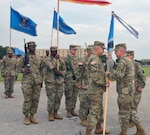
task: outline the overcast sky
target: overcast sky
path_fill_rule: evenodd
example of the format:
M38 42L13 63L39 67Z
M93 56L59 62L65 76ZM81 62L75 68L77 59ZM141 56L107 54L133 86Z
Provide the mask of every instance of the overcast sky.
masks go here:
M60 2L60 16L64 19L67 24L73 28L78 33L75 35L66 35L60 32L59 39L59 48L68 48L70 44L74 44L79 45L85 48L85 43L89 44L93 44L94 41L97 40L104 42L107 48L107 42L109 30L111 15L111 11L114 11L116 14L133 27L139 32L139 39L136 38L131 34L115 19L114 38L114 44L122 43L126 43L129 50L135 50L135 59L150 59L150 0L109 0L113 3L108 6L87 5L64 2ZM0 45L5 46L10 46L10 5L21 14L30 18L37 23L37 37L34 37L21 32L15 30L11 30L11 37L12 47L17 47L23 50L23 44L24 44L23 40L25 37L26 42L31 41L35 41L37 45L37 48L42 49L49 49L51 40L52 29L53 13L54 7L57 11L57 0L23 0L0 0ZM57 34L56 30L53 30L53 45L56 45L56 34Z

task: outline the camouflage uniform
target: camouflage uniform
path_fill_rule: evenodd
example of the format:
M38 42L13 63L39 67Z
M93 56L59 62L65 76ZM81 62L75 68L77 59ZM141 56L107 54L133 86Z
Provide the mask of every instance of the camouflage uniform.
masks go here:
M44 63L43 61L44 67L45 68L46 68L47 73L45 75L45 82L47 95L48 99L47 104L47 110L49 113L52 113L52 111L58 111L60 106L61 99L63 94L64 87L63 83L64 85L64 78L66 71L66 66L64 60L61 58L60 57L57 61L51 54L50 57L45 58ZM57 47L53 47L55 46L51 47L51 50L57 50ZM57 74L57 70L61 72L63 74L59 75ZM51 120L50 117L49 120ZM52 114L48 114L50 115ZM53 118L52 119L53 121Z
M76 116L76 113L75 115L74 110L76 106L77 98L78 94L78 90L76 84L76 74L75 74L78 69L78 64L79 58L75 55L70 54L70 55L67 56L66 63L66 67L67 69L65 79L65 101L67 113L67 117L71 117L70 113L72 112L72 115ZM70 49L76 49L76 46L72 45L70 45Z
M133 60L135 71L135 92L133 101L134 105L133 104L133 109L135 109L137 113L137 108L139 103L140 103L141 98L142 90L145 86L146 82L146 76L144 75L144 71L143 71L141 66L138 62L134 60L134 51L130 50L129 50L126 52L128 57L132 60Z
M81 62L79 62L77 74L76 77L77 75L77 85L82 87L80 88L79 89L79 98L80 104L79 113L79 117L81 120L81 125L86 126L87 124L87 117L89 112L89 108L90 104L89 99L87 94L88 84L88 70L87 68L88 60L90 56L93 52L93 45L88 45L87 50L86 48L87 54L83 59Z
M87 121L88 121L88 126L87 124L88 129L93 129L96 125L98 123L102 123L103 121L103 94L105 90L105 82L106 84L105 76L105 72L104 67L101 60L98 56L94 55L91 55L88 62L89 72L89 81L88 94L90 101L90 108Z
M30 72L31 73L26 73L25 70L26 66L24 65L25 59L25 58L23 55L18 61L17 66L18 72L24 73L23 74L22 80L21 82L22 86L21 86L24 98L24 101L22 109L23 109L23 113L25 116L34 115L37 111L40 95L41 87L42 81L43 83L42 75L43 69L41 69L41 63L42 59L38 56L35 54L30 54L30 51L28 55L29 56ZM36 42L28 42L28 47L31 46L36 46L35 43ZM35 124L37 124L36 122Z
M130 119L131 119L133 123L137 124L140 123L139 118L138 118L135 110L133 110L133 101L135 90L135 74L134 65L132 61L124 55L124 56L121 57L117 65L116 71L114 74L110 74L109 78L117 81L117 87L118 99L117 99L119 110L119 119L122 130L123 131L119 134L122 135L125 131L125 134L128 128ZM119 44L115 46L115 51L121 47L126 48L125 44Z
M8 57L8 53L14 54L13 53L13 52L9 47L7 50L7 55L3 57L2 61L1 74L3 78L4 76L4 80L5 92L3 92L7 95L5 96L12 97L11 95L14 91L14 83L17 77L16 66L17 61L16 57L12 55L12 57Z
M141 100L141 97L142 91L137 90L140 89L138 88L143 89L145 87L146 81L146 76L144 75L144 71L143 71L141 66L138 62L134 61L135 75L135 93L133 102L134 104L134 108L136 111L137 113L137 108Z

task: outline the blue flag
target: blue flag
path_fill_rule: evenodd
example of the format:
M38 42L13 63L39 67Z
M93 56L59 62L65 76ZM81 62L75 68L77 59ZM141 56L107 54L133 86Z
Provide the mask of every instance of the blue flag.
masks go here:
M22 56L24 53L25 52L15 47L14 50L14 54L18 56Z
M139 33L131 26L128 24L122 19L114 13L114 17L126 28L129 32L137 38L138 38Z
M10 21L10 28L14 29L18 31L23 32L27 34L29 34L33 36L37 36L36 31L36 23L29 18L20 14L20 13L16 11L12 8L10 6L10 11L11 9L10 14L11 16L9 17L11 18Z
M71 27L66 24L61 16L59 16L59 31L65 34L76 34L76 33ZM53 23L53 28L57 30L57 22L58 16L57 18L58 15L56 11L54 9Z
M113 50L114 44L114 18L113 13L112 11L111 19L110 28L108 38L108 47L107 48L108 52L111 52L112 48Z

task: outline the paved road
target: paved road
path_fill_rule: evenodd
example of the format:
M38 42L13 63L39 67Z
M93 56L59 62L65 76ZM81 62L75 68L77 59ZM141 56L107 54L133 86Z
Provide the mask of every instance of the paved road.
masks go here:
M20 82L16 82L15 85L15 90L14 94L15 98L11 99L5 99L3 94L4 90L3 82L0 82L1 93L0 94L0 135L84 135L85 127L80 126L80 122L79 118L75 117L70 118L66 118L66 112L64 102L64 96L63 96L60 109L59 112L64 118L63 120L56 120L53 122L48 121L47 118L48 116L46 106L47 108L47 100L46 93L44 88L42 88L39 105L37 115L36 113L36 118L38 118L39 122L40 123L36 125L32 124L28 126L23 124L24 115L22 113L22 109L23 97L22 92L20 88L21 87ZM115 82L113 82L110 87L109 90L108 105L107 122L107 129L109 129L111 133L110 135L116 135L120 132L120 128L118 120L118 109L116 101L117 97L117 94L115 88ZM147 83L146 87L143 92L142 96L142 100L139 106L138 114L141 119L141 124L145 127L147 134L148 135L150 135L150 98L149 100L150 94L150 78L147 78ZM128 135L132 135L137 130L134 128L128 130ZM78 111L79 107L79 101L77 104L76 111Z

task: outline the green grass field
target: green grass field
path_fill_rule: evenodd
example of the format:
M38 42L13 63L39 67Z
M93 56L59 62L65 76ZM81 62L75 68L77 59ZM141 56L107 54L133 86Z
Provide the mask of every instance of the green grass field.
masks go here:
M150 67L143 67L143 69L147 77L150 77ZM17 81L21 81L22 77L22 74L19 74L17 80ZM0 73L0 81L3 81L3 79Z

